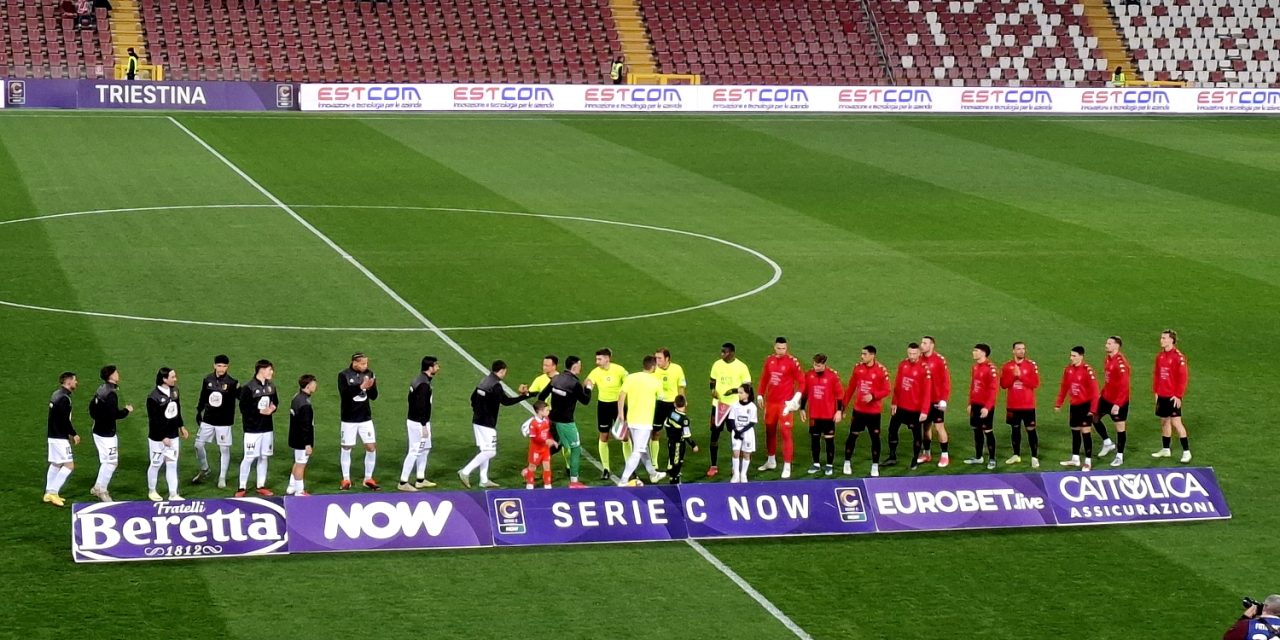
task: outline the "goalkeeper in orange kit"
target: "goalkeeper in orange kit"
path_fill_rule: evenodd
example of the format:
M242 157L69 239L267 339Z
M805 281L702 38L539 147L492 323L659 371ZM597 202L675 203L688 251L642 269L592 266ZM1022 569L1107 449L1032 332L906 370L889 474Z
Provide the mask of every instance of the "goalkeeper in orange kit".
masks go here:
M533 489L535 485L535 475L538 465L542 466L542 478L544 488L552 488L551 456L550 445L552 441L551 424L549 417L550 409L548 404L542 401L538 401L533 406L535 415L522 425L522 434L529 438L528 467L522 472L526 485L526 489Z

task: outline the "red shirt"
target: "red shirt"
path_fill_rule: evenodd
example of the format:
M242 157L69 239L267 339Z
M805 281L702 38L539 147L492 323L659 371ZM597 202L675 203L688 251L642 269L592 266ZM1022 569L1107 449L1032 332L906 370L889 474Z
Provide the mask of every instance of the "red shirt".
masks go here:
M936 404L941 401L949 401L951 390L951 383L948 364L945 358L936 352L930 355L920 357L929 369L932 382L930 404Z
M843 391L838 373L829 368L821 373L811 369L805 374L801 402L801 408L807 408L810 418L814 420L834 420L835 412L843 409Z
M968 402L972 405L979 405L989 410L993 410L996 402L999 386L998 374L995 364L989 360L981 363L974 364L971 371L971 384Z
M801 365L797 358L789 354L780 356L776 355L767 356L760 377L760 386L758 392L768 403L782 403L791 399L796 391L801 390L804 384L804 373Z
M1184 355L1176 347L1166 351L1161 351L1156 357L1153 375L1153 392L1160 397L1173 397L1182 398L1186 391L1188 380L1187 362Z
M1060 409L1065 399L1069 398L1071 406L1088 403L1090 412L1095 414L1098 408L1099 390L1095 373L1091 366L1083 362L1080 366L1068 365L1064 370L1055 406Z
M549 419L540 419L535 417L530 419L530 447L539 449L548 447L551 436L551 424Z
M1037 363L1029 359L1025 359L1020 363L1012 360L1004 364L1001 372L1000 387L1007 390L1006 399L1006 408L1010 410L1027 410L1036 408L1036 390L1040 386L1040 382ZM1021 377L1015 377L1014 373L1015 368L1021 369Z
M881 414L884 399L890 395L891 389L888 369L878 361L869 365L859 364L854 366L844 395L844 405L853 407L854 412L867 414ZM862 397L868 394L872 395L872 400L869 404L862 402Z
M893 397L893 403L897 408L920 413L927 413L931 404L932 382L929 368L925 365L923 360L913 363L908 359L904 359L898 367Z
M1105 383L1101 393L1102 398L1115 405L1123 405L1129 402L1130 397L1131 375L1129 363L1121 352L1113 356L1107 356L1104 363Z

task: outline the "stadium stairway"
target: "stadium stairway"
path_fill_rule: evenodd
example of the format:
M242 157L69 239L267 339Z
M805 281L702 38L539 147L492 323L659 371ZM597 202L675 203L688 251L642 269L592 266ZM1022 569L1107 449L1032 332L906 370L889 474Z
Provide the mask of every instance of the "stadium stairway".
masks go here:
M136 0L113 0L110 21L112 48L114 59L119 63L127 62L129 48L134 48L142 65L150 65L150 57L147 51L140 10ZM144 72L140 68L140 76Z
M1097 38L1098 48L1106 58L1107 63L1108 81L1112 70L1118 65L1122 68L1127 78L1134 81L1139 78L1132 63L1133 57L1128 50L1119 28L1116 18L1105 0L1080 0L1084 7L1084 16L1093 33Z
M628 73L636 74L652 74L657 72L657 66L650 44L648 29L636 0L610 0L609 4L615 23L615 27L622 49Z

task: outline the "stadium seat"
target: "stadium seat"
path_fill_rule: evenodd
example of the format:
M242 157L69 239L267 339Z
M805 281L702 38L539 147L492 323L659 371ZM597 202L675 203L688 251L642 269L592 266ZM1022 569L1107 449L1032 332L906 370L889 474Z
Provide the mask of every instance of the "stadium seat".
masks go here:
M1129 4L1121 0L1109 0L1127 44L1134 54L1142 79L1148 81L1181 81L1200 86L1241 86L1280 87L1280 54L1277 46L1280 30L1274 7L1257 0L1211 0L1190 4L1174 0L1148 0L1142 5Z

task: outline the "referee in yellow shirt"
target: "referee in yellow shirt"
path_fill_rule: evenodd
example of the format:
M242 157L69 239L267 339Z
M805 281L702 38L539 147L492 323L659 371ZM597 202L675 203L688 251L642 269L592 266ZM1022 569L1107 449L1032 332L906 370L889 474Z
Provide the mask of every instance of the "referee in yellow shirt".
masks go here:
M610 465L610 430L619 417L618 400L623 383L628 372L621 366L612 362L612 351L606 347L596 351L595 357L596 367L588 374L585 386L590 390L594 388L597 392L597 420L599 435L598 452L603 469L601 480L611 480Z
M658 465L660 448L660 438L665 432L666 421L674 411L676 398L685 394L687 383L682 366L671 361L671 354L668 348L660 348L655 352L656 364L655 374L662 384L662 392L657 404L654 419L654 428L650 450L651 457ZM669 450L667 464L668 470L675 462Z
M719 359L715 361L711 368L710 387L713 400L713 407L710 426L710 449L711 465L706 473L706 477L715 477L718 472L718 439L723 429L723 424L731 406L738 401L738 389L745 383L751 382L750 371L744 363L736 358L736 349L733 343L727 342L722 345Z

